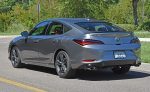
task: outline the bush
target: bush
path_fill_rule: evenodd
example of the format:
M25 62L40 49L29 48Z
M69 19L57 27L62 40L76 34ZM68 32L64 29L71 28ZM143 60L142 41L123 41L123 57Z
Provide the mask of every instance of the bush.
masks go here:
M0 32L3 31L3 24L1 20L0 21Z
M118 24L116 25L128 31L136 31L136 26L132 24Z
M146 22L144 22L141 26L140 28L141 30L150 31L150 21Z
M10 34L14 33L12 34L18 34L23 31L27 31L28 29L28 28L19 23L15 23L13 24L10 26L9 26L7 31L5 32L8 33L12 33Z

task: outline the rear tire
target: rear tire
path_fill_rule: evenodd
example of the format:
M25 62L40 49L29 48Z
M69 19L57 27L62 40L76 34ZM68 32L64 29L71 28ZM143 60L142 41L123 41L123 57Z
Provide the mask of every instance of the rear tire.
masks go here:
M128 71L129 73L130 67L129 65L125 65L123 66L117 66L113 68L112 69L113 73L118 74L126 74Z
M64 78L73 78L75 75L75 71L76 70L72 69L69 56L68 55L65 51L62 51L58 52L58 53L55 60L55 65L56 71L59 77Z
M21 63L21 58L19 53L19 49L17 47L13 47L11 50L10 54L10 58L12 66L15 68L20 68L24 65Z

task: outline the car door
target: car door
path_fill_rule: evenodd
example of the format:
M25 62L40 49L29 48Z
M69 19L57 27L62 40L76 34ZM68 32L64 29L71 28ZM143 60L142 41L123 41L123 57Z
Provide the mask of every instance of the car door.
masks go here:
M54 52L56 51L60 44L61 38L63 35L62 36L63 32L63 24L54 22L53 22L51 23L50 23L47 29L46 34L42 39L41 41L40 39L39 46L39 57L41 58L41 62L44 63L52 64L53 63L52 60L53 62Z
M45 34L45 30L47 26L48 22L42 22L40 23L36 26L34 28L29 34L28 38L25 39L25 44L23 44L22 48L23 46L23 51L22 52L23 58L25 62L39 62L38 47L39 40L41 39L41 35L44 35Z

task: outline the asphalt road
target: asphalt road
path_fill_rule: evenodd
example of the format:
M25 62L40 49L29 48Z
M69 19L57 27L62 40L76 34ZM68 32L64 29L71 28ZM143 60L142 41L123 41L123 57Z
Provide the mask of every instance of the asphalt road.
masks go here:
M65 79L59 78L56 74L55 70L53 69L41 67L29 65L23 68L17 69L16 69L12 67L10 62L8 59L8 54L7 52L8 44L11 38L0 38L0 92L150 92L150 65L146 64L142 64L141 67L137 68L132 68L130 72L128 74L124 75L116 75L111 72L112 71L106 70L108 71L103 70L96 72L90 72L86 71L78 72L76 78L72 79Z

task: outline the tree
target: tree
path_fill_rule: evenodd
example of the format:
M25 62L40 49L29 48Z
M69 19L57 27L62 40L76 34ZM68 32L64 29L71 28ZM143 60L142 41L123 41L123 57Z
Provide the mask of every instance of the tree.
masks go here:
M137 9L139 0L132 0L133 12L134 19L134 23L137 27L138 25L138 16Z
M105 12L105 19L106 19L111 22L113 22L117 24L131 24L133 19L132 12L132 7L131 0L120 0L119 2L115 4L109 5L109 7Z
M150 0L146 0L146 1L145 5L146 3L145 8L145 15L149 20L150 22Z
M61 13L62 17L72 17L87 18L91 18L104 19L105 16L104 15L105 8L107 8L106 3L109 1L101 0L58 0L61 4L62 5L61 8Z

